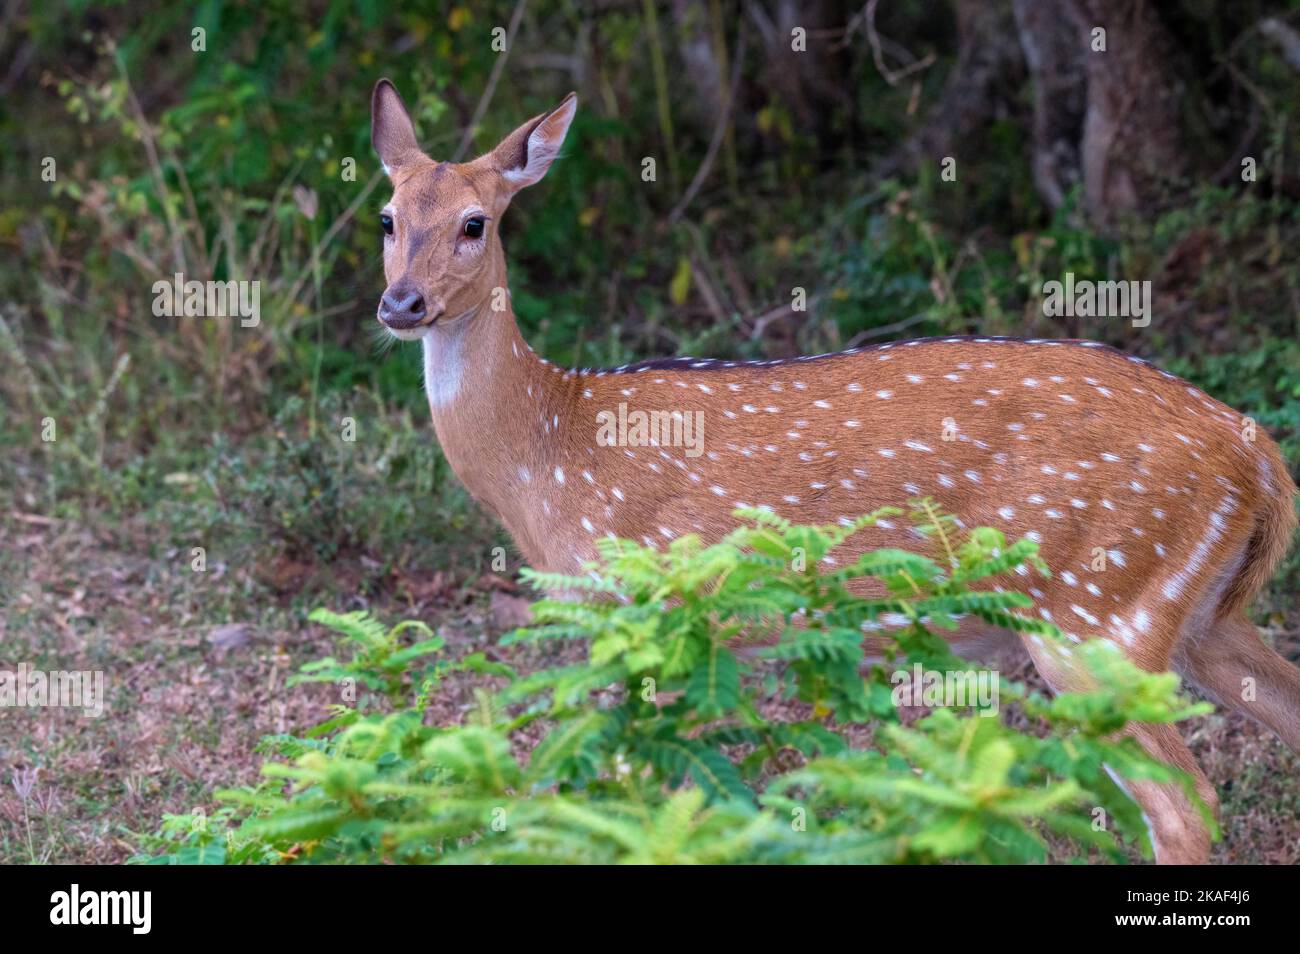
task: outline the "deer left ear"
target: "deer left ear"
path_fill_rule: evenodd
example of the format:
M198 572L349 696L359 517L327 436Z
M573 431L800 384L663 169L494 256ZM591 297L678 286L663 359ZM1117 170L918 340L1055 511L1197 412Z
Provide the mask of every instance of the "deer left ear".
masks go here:
M576 93L570 92L560 104L552 110L525 123L509 135L490 153L491 161L512 192L541 181L560 150L577 107Z
M420 149L409 114L392 82L386 78L378 81L372 94L372 143L382 162L386 173L391 178L399 168L425 157Z

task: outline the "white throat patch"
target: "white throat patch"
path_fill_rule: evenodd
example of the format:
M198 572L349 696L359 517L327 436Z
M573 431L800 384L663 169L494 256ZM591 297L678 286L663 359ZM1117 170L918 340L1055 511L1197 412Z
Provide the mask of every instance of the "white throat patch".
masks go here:
M463 351L470 318L478 309L470 309L441 328L436 325L428 330L422 337L425 392L431 407L442 407L454 400L459 390L464 370Z

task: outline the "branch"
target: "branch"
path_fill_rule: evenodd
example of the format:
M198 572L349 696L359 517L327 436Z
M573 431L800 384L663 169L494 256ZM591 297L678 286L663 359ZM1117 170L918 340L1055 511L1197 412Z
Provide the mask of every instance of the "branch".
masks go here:
M725 135L737 96L743 58L746 35L745 21L743 19L739 26L727 98L721 111L704 158L698 170L679 201L668 216L669 223L675 223L681 216L709 175Z
M899 81L911 74L927 68L935 62L936 56L932 50L924 57L908 64L898 71L889 70L884 61L882 38L875 27L875 14L880 0L869 0L865 9L865 25L870 46L872 50L873 59L879 73L892 86L897 86Z

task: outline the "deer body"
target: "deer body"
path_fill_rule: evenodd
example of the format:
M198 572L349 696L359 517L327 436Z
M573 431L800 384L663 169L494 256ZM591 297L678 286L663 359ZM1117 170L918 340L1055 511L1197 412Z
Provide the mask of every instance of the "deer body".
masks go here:
M689 532L714 541L733 528L736 506L766 507L798 523L829 523L928 495L967 527L986 525L1038 540L1053 577L1002 581L1035 597L1035 610L1075 640L1114 639L1137 664L1153 672L1174 667L1221 702L1245 710L1300 752L1300 672L1262 644L1243 611L1286 551L1295 525L1294 484L1274 443L1238 414L1180 379L1096 342L976 338L927 339L784 361L740 362L682 358L596 371L562 369L534 355L518 331L509 300L500 239L464 223L499 216L515 189L540 179L566 132L574 99L524 125L487 156L466 165L436 164L420 153L396 92L382 82L375 92L375 142L395 183L395 226L384 255L390 283L379 316L399 336L423 341L426 391L437 436L458 478L503 522L533 567L573 574L595 555L595 541L607 534L658 546ZM1177 785L1142 782L1128 785L1149 820L1159 861L1202 861L1208 856L1209 836L1195 809ZM1216 795L1173 726L1134 724L1127 729L1149 752L1192 774L1203 799L1214 806ZM906 525L883 520L827 556L830 563L851 562L863 548L918 546ZM608 429L639 412L652 419L703 424L678 446ZM1023 646L1058 692L1083 687L1068 657L1027 636ZM997 635L964 620L954 641L973 645ZM1243 702L1243 678L1257 680L1257 694ZM453 237L431 251L438 230Z

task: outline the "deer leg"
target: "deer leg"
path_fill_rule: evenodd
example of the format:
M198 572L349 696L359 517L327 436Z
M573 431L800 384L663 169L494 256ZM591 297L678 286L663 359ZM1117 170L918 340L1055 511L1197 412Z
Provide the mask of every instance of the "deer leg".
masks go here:
M1132 779L1116 780L1139 805L1147 822L1156 861L1160 864L1203 864L1209 861L1211 836L1198 807L1179 783ZM1209 808L1212 814L1217 815L1218 800L1216 791L1202 771L1175 726L1166 724L1132 723L1125 730L1153 757L1187 773L1193 778L1197 795Z
M1295 752L1300 753L1300 669L1288 662L1262 641L1255 627L1244 617L1238 615L1217 621L1201 633L1189 634L1180 645L1175 664L1178 671L1222 705L1246 714L1272 731Z
M1111 772L1117 783L1137 803L1146 819L1156 861L1162 864L1200 864L1208 861L1210 850L1210 832L1197 808L1180 783L1120 778ZM1173 724L1130 723L1124 731L1136 740L1150 756L1190 774L1200 797L1215 815L1218 807L1217 794ZM1025 638L1024 645L1033 658L1037 668L1055 692L1076 691L1085 687L1067 658Z

